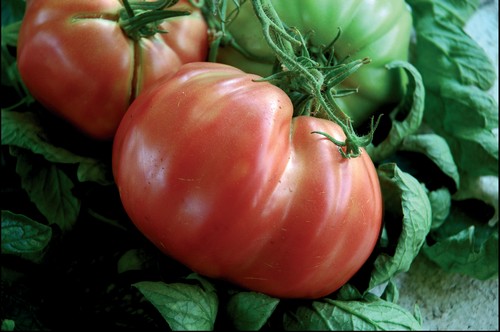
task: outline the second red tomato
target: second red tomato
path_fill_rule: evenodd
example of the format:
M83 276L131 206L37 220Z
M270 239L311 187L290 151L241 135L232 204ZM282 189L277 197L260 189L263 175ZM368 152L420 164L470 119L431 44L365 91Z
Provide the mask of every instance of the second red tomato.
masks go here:
M100 0L96 1L78 0L43 0L27 1L26 11L19 34L18 47L18 66L22 79L33 96L46 107L92 138L107 140L113 137L119 122L131 103L142 90L164 75L172 75L183 63L205 60L207 49L207 26L199 11L183 0L170 9L192 11L190 15L168 19L157 27L169 33L158 33L135 40L131 39L122 28L122 20L128 16L121 0Z

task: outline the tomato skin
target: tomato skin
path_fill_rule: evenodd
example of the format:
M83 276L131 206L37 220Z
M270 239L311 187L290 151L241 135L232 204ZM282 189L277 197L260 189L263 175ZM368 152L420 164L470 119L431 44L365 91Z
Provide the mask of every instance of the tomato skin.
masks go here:
M362 67L342 84L341 88L358 88L358 94L336 99L342 110L352 118L354 125L360 124L381 108L389 104L400 102L406 79L400 71L386 69L385 65L394 60L408 60L410 38L412 26L412 18L410 10L404 0L357 0L343 1L321 0L271 0L272 4L280 17L288 26L296 27L303 33L313 30L312 40L314 45L327 45L337 36L339 26L342 30L340 37L335 44L336 59L343 59L348 56L350 60L361 59L367 57L371 59L371 63ZM260 59L247 59L230 46L220 48L217 61L235 66L248 72L266 76L272 72L273 54L262 34L255 33L262 30L249 0L242 5L237 17L227 28L239 45L250 54Z
M132 101L142 90L150 85L163 75L172 75L183 63L204 60L207 52L207 25L197 9L191 15L169 19L159 26L170 32L166 34L156 34L151 37L139 39L136 43L123 32L117 21L119 11L124 8L119 0L100 0L96 1L78 0L38 0L28 2L18 39L18 66L22 79L33 96L47 108L68 121L90 137L101 140L108 140L113 137L120 120ZM176 4L176 8L193 9L183 0Z
M321 135L310 133L314 130L323 131L338 139L344 139L342 131L336 124L327 120L304 116L292 118L293 107L289 98L282 90L266 82L253 82L258 76L245 73L233 67L215 63L191 63L182 66L173 77L160 83L137 98L122 120L114 140L112 160L114 176L125 211L141 232L161 250L202 275L227 280L246 288L282 298L319 298L336 290L351 278L371 254L379 235L382 215L381 193L375 168L367 153L353 159L343 158L334 144Z

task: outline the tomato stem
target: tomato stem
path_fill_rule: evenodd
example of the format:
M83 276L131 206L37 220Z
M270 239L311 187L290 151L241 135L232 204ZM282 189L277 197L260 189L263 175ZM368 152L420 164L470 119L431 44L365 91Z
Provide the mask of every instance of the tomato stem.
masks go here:
M148 37L158 33L166 33L167 31L159 29L158 26L163 20L174 17L189 15L190 11L165 10L168 8L176 4L179 0L161 0L144 2L144 1L139 2L126 0L123 0L124 11L123 9L120 14L119 23L123 31L132 39L137 41L141 38Z
M298 114L307 114L326 113L326 117L340 126L346 137L345 141L339 141L326 133L314 131L312 133L321 134L338 146L341 154L347 158L356 157L361 154L360 148L368 146L372 142L374 131L378 124L372 119L370 132L363 136L358 136L355 132L350 117L341 110L335 99L358 92L354 89L337 90L334 88L362 66L369 63L370 59L366 58L352 61L347 63L336 61L333 52L333 45L340 35L340 31L331 43L325 48L307 48L310 35L304 36L296 29L285 27L269 0L251 0L254 10L261 23L265 39L275 54L282 66L282 70L262 80L269 81L283 89L291 98L297 108ZM314 53L314 60L311 54Z
M193 5L196 6L202 10L205 19L209 28L209 32L211 39L209 48L208 61L211 62L217 62L217 58L219 47L229 46L237 50L240 54L249 59L259 59L263 61L268 59L263 59L257 55L250 52L243 47L239 45L235 38L231 34L227 28L231 22L235 19L238 14L240 7L246 0L235 1L234 4L236 8L228 12L227 0L212 0L205 2L204 0L200 0Z

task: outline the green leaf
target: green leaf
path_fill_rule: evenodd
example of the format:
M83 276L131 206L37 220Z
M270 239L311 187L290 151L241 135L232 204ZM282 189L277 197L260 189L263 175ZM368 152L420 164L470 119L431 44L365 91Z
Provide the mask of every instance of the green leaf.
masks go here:
M437 14L445 19L452 19L457 22L460 22L463 27L469 19L476 11L479 7L481 0L439 0L436 2L438 5L438 10Z
M53 163L78 164L77 174L78 180L82 182L87 181L92 181L104 185L112 183L112 178L108 169L104 163L96 159L80 156L60 147L54 145L48 140L43 128L37 115L31 112L18 112L2 110L2 133L1 137L2 141L2 145L10 145L19 147L30 150L35 153L44 156L44 158Z
M486 130L473 129L457 133L457 138L448 138L449 145L454 154L457 165L461 174L461 181L463 182L465 176L476 177L488 175L498 176L498 139L492 131Z
M284 326L286 330L299 330L303 331L310 330L351 331L395 330L399 331L406 330L421 330L422 327L419 321L409 312L396 304L381 299L372 294L366 294L364 298L360 300L350 301L344 301L328 299L321 301L315 301L308 305L301 306L293 313L286 313L284 319Z
M417 40L416 51L417 56L415 65L421 73L427 88L435 90L439 88L443 79L448 79L452 78L462 85L467 86L476 86L483 90L487 90L492 87L496 79L496 75L495 68L485 51L460 27L452 23L452 21L426 20L424 25L416 25Z
M201 285L184 283L170 283L143 281L133 285L155 306L167 322L172 330L213 330L218 307L218 299L214 289L209 283L205 281Z
M445 138L449 145L457 165L461 174L466 174L470 176L493 175L498 175L498 138L492 130L498 126L498 106L495 100L488 94L475 87L466 87L446 80L437 92L428 92L426 100L429 104L425 106L429 111L425 113L425 119L433 128L436 133Z
M432 191L428 192L428 196L431 206L432 214L432 218L431 231L436 229L442 225L445 221L448 218L451 206L451 194L445 187Z
M242 331L255 331L260 330L271 316L280 300L261 293L251 292L238 292L230 297L227 306L227 312L232 321L235 328Z
M16 214L6 210L2 210L1 215L1 250L2 254L12 254L24 257L38 257L29 255L33 254L37 254L42 252L48 244L52 236L52 228L37 222L26 216L20 214Z
M368 290L387 281L399 273L408 271L412 262L419 252L430 229L432 218L431 207L424 188L413 176L400 170L394 163L379 165L378 173L383 196L384 210L384 228L387 233L389 241L386 248L381 248L382 252L376 257Z
M15 107L21 104L27 104L31 103L35 100L30 94L21 79L17 66L15 50L17 43L18 35L25 9L26 5L25 1L13 0L2 0L1 4L2 8L1 47L1 85L13 87L14 89L20 97L20 101L10 107Z
M498 229L494 226L498 219L498 203L492 204L492 199L486 191L478 190L477 180L488 175L498 176L498 139L492 130L498 127L498 106L496 101L487 91L496 79L494 67L484 51L461 29L466 21L449 20L455 13L466 13L464 17L469 17L473 7L477 5L477 1L471 4L469 8L460 1L454 1L452 6L437 8L445 1L423 1L409 1L412 6L416 25L417 41L415 65L422 74L426 88L426 102L424 120L439 135L447 140L460 173L460 189L454 196L458 198L476 198L487 204L496 205L496 214L489 224L478 222L478 215L467 213L462 206L463 202L452 201L451 207L445 193L433 198L437 207L443 199L449 203L441 211L441 218L448 214L447 218L434 226L422 251L445 270L458 272L481 278L498 274ZM482 211L485 206L476 208ZM498 201L498 189L495 200Z
M8 46L12 47L16 47L17 45L18 36L22 21L17 21L5 26L2 26L1 33L1 38L2 36L1 42L2 48L6 48Z
M2 319L1 327L0 330L3 331L14 331L15 327L15 322L14 320L6 319Z
M21 186L28 194L31 200L42 214L47 218L49 224L56 224L64 231L70 230L76 222L79 214L81 204L79 199L74 196L72 192L74 185L71 179L61 170L54 164L47 162L29 151L22 149L11 147L11 154L17 158L16 165L16 173L21 177Z
M488 130L477 128L469 128L471 129L456 132L455 137L445 136L454 155L457 166L460 172L462 181L464 180L464 176L479 177L477 176L493 175L498 176L498 138L492 130Z
M430 233L428 243L430 243L423 246L422 251L427 257L441 267L443 270L468 275L477 279L484 280L498 276L498 225L490 226L486 223L478 221L479 218L463 207L461 201L454 201L451 208L449 217L441 227Z
M460 85L455 82L448 81L444 81L439 90L437 90L438 95L434 95L433 103L437 104L436 99L442 98L441 102L437 105L444 107L443 118L445 121L442 123L444 131L451 133L454 131L458 131L472 127L491 129L498 127L498 105L496 100L488 93L479 89L478 87Z
M436 164L443 173L448 176L454 181L456 188L458 188L460 184L460 176L449 147L445 139L438 135L434 134L420 134L416 135L412 135L405 137L399 150L422 153L423 154Z
M148 258L144 250L142 249L130 249L123 254L118 261L117 266L117 273L123 273L128 271L137 270L142 270L147 265L146 262Z
M399 299L399 291L395 283L391 280L389 280L381 296L382 299L389 302L393 303L397 303Z
M424 112L425 91L420 73L412 65L407 62L395 61L387 65L387 69L401 68L405 69L409 78L409 82L406 95L401 104L396 109L391 112L390 116L392 120L392 126L386 138L376 146L370 145L366 150L374 162L379 162L386 158L397 150L405 137L416 132L419 128L421 124Z
M344 285L335 293L335 298L338 300L348 301L361 299L363 296L359 290L354 286L350 283L348 283Z
M468 4L457 0L447 4L442 0L427 1L411 0L412 11L415 24L416 38L415 56L414 64L421 73L426 90L426 98L424 120L435 133L445 138L449 145L460 174L461 180L466 176L498 175L498 139L492 129L498 127L498 105L494 98L487 92L497 80L495 68L485 52L463 29L464 22L450 17L459 17L468 18L477 6L477 0Z
M13 51L17 45L18 34L21 25L21 21L17 21L4 26L2 21L1 38L1 84L4 86L12 87L16 92L20 99L15 105L11 105L10 108L14 108L20 105L33 103L34 99L29 92L22 80L18 69L15 51Z
M431 105L437 105L442 107L442 113L437 115L442 115L443 123L438 127L450 135L473 127L482 128L490 130L494 128L498 127L498 110L496 100L489 94L474 86L465 86L450 81L446 81L439 87L438 94L432 93ZM428 114L428 119L434 119L434 114Z
M414 11L423 10L427 12L431 12L433 17L446 21L451 21L460 26L464 26L473 13L478 9L481 0L410 0L406 1L413 7Z
M16 0L1 0L1 22L2 26L11 24L13 22L21 21L24 15L26 5L26 1Z

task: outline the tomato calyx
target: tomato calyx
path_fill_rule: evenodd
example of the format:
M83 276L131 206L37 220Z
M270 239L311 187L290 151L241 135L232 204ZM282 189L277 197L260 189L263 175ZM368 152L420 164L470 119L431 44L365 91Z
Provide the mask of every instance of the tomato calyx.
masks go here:
M297 109L295 115L316 115L323 112L326 118L338 124L342 129L346 137L345 141L340 141L325 133L317 131L311 133L321 134L338 146L340 154L346 158L358 157L361 153L361 148L369 145L372 141L374 132L379 122L372 119L369 133L363 136L358 136L355 132L350 117L343 112L338 105L335 98L343 97L358 91L354 89L336 90L336 86L357 70L363 65L370 62L369 58L359 59L346 63L337 61L334 56L334 44L340 35L340 32L329 45L324 48L313 48L314 56L308 46L309 35L304 38L298 30L284 26L269 0L251 0L254 10L262 26L264 37L281 64L282 70L262 80L271 82L285 91L289 95Z
M180 16L190 15L190 11L170 10L165 9L177 4L178 0L161 0L145 2L140 2L125 0L122 1L124 7L120 13L118 22L125 33L130 38L136 41L140 39L140 38L149 37L157 33L166 33L167 31L158 28L159 23L164 20L170 18Z

